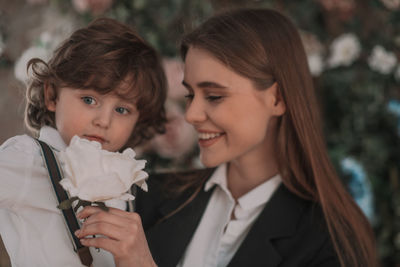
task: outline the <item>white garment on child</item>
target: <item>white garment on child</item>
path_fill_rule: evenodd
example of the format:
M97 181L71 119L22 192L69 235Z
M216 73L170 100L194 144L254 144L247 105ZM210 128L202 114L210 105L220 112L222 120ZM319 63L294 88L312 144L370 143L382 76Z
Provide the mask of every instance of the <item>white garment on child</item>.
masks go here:
M0 232L13 267L38 267L55 266L70 267L82 266L79 257L74 251L72 242L61 211L56 207L58 203L41 154L40 148L34 139L26 135L11 137L0 148ZM53 147L55 152L63 150L67 147L56 129L45 126L40 131L40 139ZM97 252L95 248L90 248L93 259L93 267L115 266L112 254L103 250Z
M227 186L227 165L225 164L217 168L205 185L205 191L210 190L215 184L216 187L210 199L206 209L190 243L183 257L177 267L190 267L194 266L211 267L223 267L227 266L246 237L256 219L260 214L268 201L281 183L281 178L279 174L276 175L239 198L236 203Z

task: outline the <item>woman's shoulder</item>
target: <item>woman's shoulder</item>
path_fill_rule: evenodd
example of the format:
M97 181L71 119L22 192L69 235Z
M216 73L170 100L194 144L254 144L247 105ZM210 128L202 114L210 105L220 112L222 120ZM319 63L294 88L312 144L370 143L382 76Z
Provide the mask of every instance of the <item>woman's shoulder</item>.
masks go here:
M277 229L282 229L286 227L285 235L275 239L274 243L278 249L281 255L289 264L288 266L298 265L300 262L307 263L307 266L340 266L332 241L330 233L321 205L317 202L304 199L292 192L282 185L279 189L280 199L281 204L276 206L283 210L286 214L279 217L279 215L275 218L280 224Z

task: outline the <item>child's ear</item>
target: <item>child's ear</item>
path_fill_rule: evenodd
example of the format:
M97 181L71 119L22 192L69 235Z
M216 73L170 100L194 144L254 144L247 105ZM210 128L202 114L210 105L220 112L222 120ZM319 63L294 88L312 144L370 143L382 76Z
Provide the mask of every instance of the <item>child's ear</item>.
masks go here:
M286 105L279 89L277 82L275 82L271 87L266 90L270 91L270 100L269 98L270 103L270 107L273 115L278 116L280 116L284 114L286 110Z
M49 111L55 112L56 108L56 99L57 99L56 95L55 88L47 83L45 83L44 88L44 97L45 105Z

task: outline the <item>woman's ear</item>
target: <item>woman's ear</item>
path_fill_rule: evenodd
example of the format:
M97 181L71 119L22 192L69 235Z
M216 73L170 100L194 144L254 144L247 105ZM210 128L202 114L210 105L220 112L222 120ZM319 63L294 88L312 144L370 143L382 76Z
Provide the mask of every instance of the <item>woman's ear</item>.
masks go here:
M44 88L44 99L46 108L50 111L55 112L56 108L56 101L57 97L56 96L55 88L47 83L45 83Z
M270 92L270 107L273 115L278 116L280 116L284 114L286 110L286 105L279 89L279 86L277 82L275 82L271 87L266 90L269 90Z

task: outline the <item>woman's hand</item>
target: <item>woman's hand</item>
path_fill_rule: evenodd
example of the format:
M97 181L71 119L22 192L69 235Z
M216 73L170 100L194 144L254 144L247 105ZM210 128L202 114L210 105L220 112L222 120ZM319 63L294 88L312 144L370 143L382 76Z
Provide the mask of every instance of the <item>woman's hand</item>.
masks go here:
M85 247L86 246L101 248L106 250L113 254L115 262L117 267L132 266L156 266L150 252L142 225L140 216L136 213L128 212L113 208L109 208L108 213L96 207L86 206L77 216L81 219L86 219L82 226L82 228L75 233ZM102 235L106 237L85 238L85 236Z

